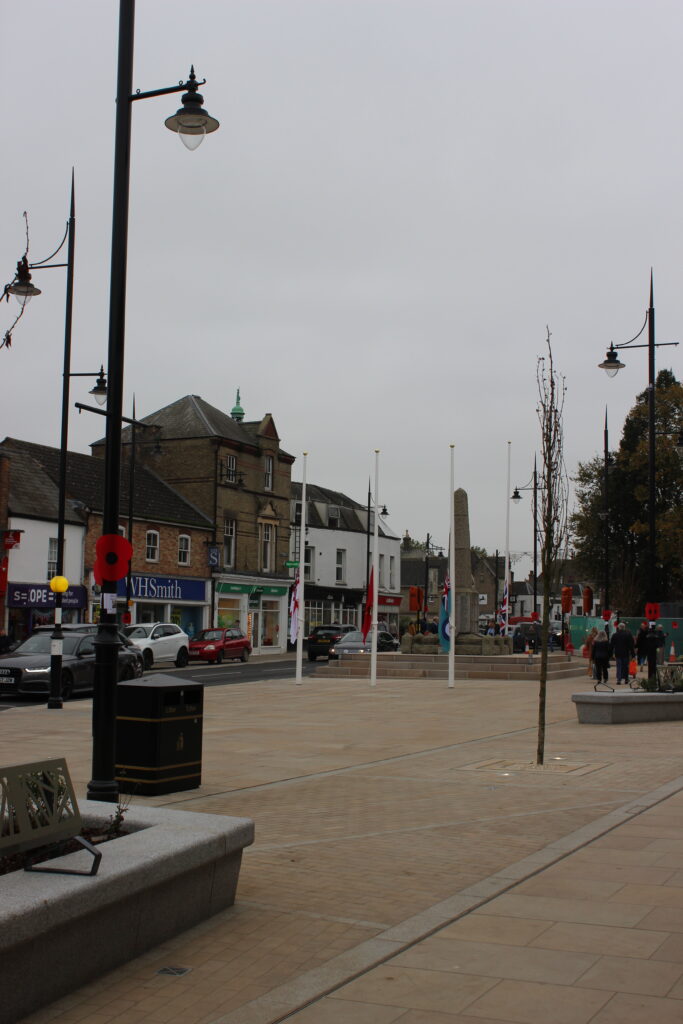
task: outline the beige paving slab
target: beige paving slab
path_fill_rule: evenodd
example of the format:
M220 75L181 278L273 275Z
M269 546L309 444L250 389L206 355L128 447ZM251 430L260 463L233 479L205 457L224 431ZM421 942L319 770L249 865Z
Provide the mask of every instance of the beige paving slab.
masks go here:
M611 903L641 904L641 905L674 907L683 909L683 888L669 885L665 883L661 885L633 884L625 884L611 899Z
M660 960L679 964L683 964L683 942L680 934L676 933L668 936L651 954L651 959L656 960ZM637 930L638 935L642 934L642 930Z
M496 900L478 909L477 914L563 921L622 926L635 926L652 909L651 905L638 905L613 902L595 903L589 900L575 899L567 899L518 895L510 893L496 898Z
M525 919L473 913L459 919L438 932L438 938L446 939L470 940L474 942L485 942L524 946L531 943L553 926L549 921Z
M605 990L647 995L666 996L683 974L683 965L626 957L603 956L576 982L579 987L601 988Z
M577 898L604 901L623 889L623 883L619 881L611 881L596 879L587 873L578 877L569 877L560 867L555 873L545 872L540 876L531 879L518 885L515 890L516 894L565 898Z
M446 940L436 936L424 941L394 958L393 963L408 967L460 972L490 977L545 982L568 985L573 983L587 971L598 959L595 955L573 952L536 949L532 955L527 947L450 939Z
M620 993L613 996L605 1006L592 1020L590 1024L681 1024L681 1003L674 999L650 997L641 995L629 995Z
M289 1019L297 1024L350 1024L350 1012L348 1004L342 1000L325 998L300 1011ZM364 1003L355 1001L352 1010L352 1018L353 1024L391 1024L399 1019L405 1024L405 1009L401 1007L381 1006L374 1003ZM453 1018L449 1016L450 1024L452 1024Z
M465 1013L446 1014L432 1011L414 1010L407 1010L399 1019L401 1024L513 1024L513 1022L473 1017Z
M498 983L494 979L434 970L422 970L385 965L348 984L333 994L332 998L345 1001L347 1005L355 1001L377 1003L381 1005L446 1012L460 1011Z
M679 908L663 907L656 907L638 922L635 928L639 928L669 932L683 932L683 909Z
M530 940L529 945L535 948L578 951L606 955L664 959L669 957L658 955L669 940L666 932L648 931L644 929L565 922L553 924L536 937ZM676 937L673 941L680 946L680 938Z
M593 1024L594 1016L612 996L608 993L557 985L507 980L502 981L491 990L467 1007L467 1014L474 1018L489 1018L514 1022L520 1024Z

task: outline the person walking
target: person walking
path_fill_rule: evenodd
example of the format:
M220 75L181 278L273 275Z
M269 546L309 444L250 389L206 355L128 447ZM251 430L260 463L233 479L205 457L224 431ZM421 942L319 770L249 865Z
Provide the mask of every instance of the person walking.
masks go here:
M639 669L642 669L647 660L647 643L648 625L646 621L641 621L635 640L637 659Z
M604 630L597 632L592 644L592 660L595 672L596 686L603 682L608 683L608 674L610 651L610 643Z
M585 644L587 654L588 664L587 675L592 678L595 676L593 660L593 647L598 631L597 627L594 626L589 632L586 639Z
M629 680L629 663L635 652L635 644L633 636L624 623L620 622L610 641L609 654L615 658L616 666L616 685L627 685Z

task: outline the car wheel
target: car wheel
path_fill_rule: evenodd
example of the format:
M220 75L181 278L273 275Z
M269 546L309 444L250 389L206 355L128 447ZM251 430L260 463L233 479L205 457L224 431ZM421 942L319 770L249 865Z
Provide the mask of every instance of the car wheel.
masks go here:
M144 670L144 660L141 658L136 658L134 668L134 675L136 679L142 677Z
M143 653L144 666L145 670L149 671L152 667L153 663L153 655L150 649L146 649Z
M224 657L223 652L219 651L215 659L215 664L219 665L223 663Z
M65 701L72 699L73 695L74 682L71 673L67 671L63 671L61 677L61 692L62 700Z
M249 657L249 651L245 648L244 648L241 653L240 657L242 662L246 663Z
M189 658L187 648L183 647L179 649L176 657L175 662L176 667L182 668L188 665Z
M119 674L119 681L127 681L134 678L134 669L132 665L128 664L124 664L121 668Z

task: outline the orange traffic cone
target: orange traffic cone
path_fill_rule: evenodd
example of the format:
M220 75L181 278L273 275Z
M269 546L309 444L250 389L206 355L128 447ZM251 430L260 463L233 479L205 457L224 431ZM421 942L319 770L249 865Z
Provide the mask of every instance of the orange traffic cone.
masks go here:
M670 663L675 663L676 659L675 646L672 640L670 651L669 659L668 659Z

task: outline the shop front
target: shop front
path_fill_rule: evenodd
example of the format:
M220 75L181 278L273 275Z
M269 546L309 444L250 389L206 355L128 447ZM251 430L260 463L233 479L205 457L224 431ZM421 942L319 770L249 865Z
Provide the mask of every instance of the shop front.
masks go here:
M359 627L363 596L363 591L339 587L329 588L306 583L304 589L305 616L304 621L304 636L308 635L314 627L319 626L337 624L349 624Z
M251 581L235 582L219 579L216 584L216 625L222 627L233 627L242 629L250 639L254 654L277 653L287 650L287 601L290 587L282 584L271 584L255 578Z
M54 621L55 596L48 583L16 583L10 582L7 587L6 604L8 611L8 635L11 642L24 640L39 626L52 625ZM87 592L84 586L76 585L71 587L62 595L63 623L77 623L83 621L84 612L87 607Z
M395 636L399 636L399 612L402 599L400 595L386 595L380 594L378 598L378 618L379 628L384 628Z
M173 622L191 637L209 624L210 610L210 581L206 579L196 579L184 577L158 576L142 574L132 574L130 608L126 607L127 582L125 578L118 582L117 601L117 614L120 622L127 609L131 614L131 623Z

